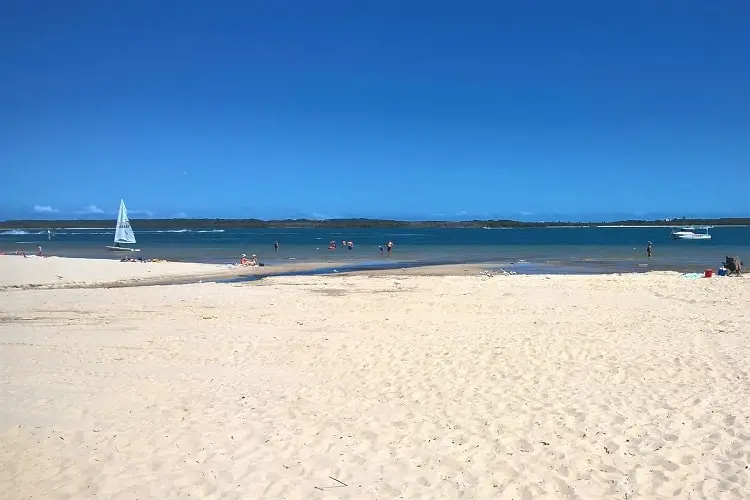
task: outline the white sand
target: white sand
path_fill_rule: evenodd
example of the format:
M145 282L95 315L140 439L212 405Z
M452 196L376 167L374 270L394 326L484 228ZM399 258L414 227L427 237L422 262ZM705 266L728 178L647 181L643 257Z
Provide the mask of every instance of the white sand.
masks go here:
M210 284L94 290L0 290L0 490L4 499L44 498L421 499L480 498L521 499L750 498L750 312L750 279L688 279L672 274L588 277L343 277L277 278L240 286Z
M197 275L225 271L228 266L172 262L123 262L113 259L82 259L51 257L42 258L34 256L26 258L13 255L0 255L0 287L6 287L83 284L106 283L122 281L135 281L148 278L162 278L191 275Z
M313 268L330 266L332 264L311 262L285 264L278 266L246 266L172 262L122 262L118 259L87 259L52 257L25 257L12 255L0 255L0 288L22 288L86 286L97 285L118 285L138 283L152 283L174 279L194 279L196 283L201 279L218 279L249 275L261 275L282 271L300 271Z

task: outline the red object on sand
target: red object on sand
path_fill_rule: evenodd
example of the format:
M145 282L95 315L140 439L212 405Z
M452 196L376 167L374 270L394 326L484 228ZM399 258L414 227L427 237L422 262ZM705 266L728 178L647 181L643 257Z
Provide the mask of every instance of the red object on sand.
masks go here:
M706 269L704 272L704 277L707 278L711 278L713 274L713 270L711 269Z

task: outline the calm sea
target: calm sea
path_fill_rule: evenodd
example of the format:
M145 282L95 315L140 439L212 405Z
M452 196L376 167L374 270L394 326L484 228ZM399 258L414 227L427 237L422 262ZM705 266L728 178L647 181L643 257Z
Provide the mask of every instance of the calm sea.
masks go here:
M220 230L138 230L136 223L134 228L138 242L135 246L143 250L137 256L196 262L227 263L237 262L241 253L256 254L269 266L285 262L343 262L360 266L386 266L399 264L456 263L488 262L519 272L609 272L669 269L683 271L698 271L710 267L716 268L726 255L738 255L750 262L750 227L717 227L711 230L713 238L708 241L677 241L670 239L670 228L627 228L615 227L593 228L473 229L278 229ZM47 255L96 258L120 258L103 247L112 244L113 229L70 229L54 231L50 240L46 231L0 230L0 253L20 251L32 253L40 243ZM377 248L389 240L394 241L394 252L389 256ZM649 261L644 257L647 241L653 241L654 254ZM341 247L342 239L355 242L352 251ZM328 243L333 240L338 242L337 250L328 250ZM279 253L273 251L276 239L281 243Z

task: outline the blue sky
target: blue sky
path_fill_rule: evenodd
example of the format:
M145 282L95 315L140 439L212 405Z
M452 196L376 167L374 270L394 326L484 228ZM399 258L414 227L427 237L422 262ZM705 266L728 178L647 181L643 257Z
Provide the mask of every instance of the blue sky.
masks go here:
M0 219L27 217L113 217L121 196L137 216L278 217L343 217L458 218L485 217L586 219L628 215L748 215L747 190L734 186L750 182L750 1L517 2L289 1L262 2L150 1L9 1L0 3Z

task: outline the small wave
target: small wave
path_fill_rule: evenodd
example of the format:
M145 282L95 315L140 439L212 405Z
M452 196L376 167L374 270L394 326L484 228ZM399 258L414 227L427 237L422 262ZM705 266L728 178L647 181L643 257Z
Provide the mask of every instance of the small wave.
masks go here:
M174 233L183 233L191 231L187 229L171 230L138 230L137 228L133 230L137 234L151 234Z
M24 235L37 234L41 234L41 232L33 232L22 230L8 230L0 232L0 235L6 236Z
M148 230L138 231L136 228L135 233L197 233L221 233L225 232L225 229L212 229L204 230L182 229L178 229L156 230Z
M107 228L66 228L68 229L52 231L54 235L109 235L114 234L114 230L108 230L105 232L101 232L102 229L109 229ZM225 229L214 229L204 230L182 229L158 230L139 230L135 229L135 234L152 234L175 233L222 233L226 231ZM42 234L46 235L47 231L33 232L0 232L0 235L14 235L37 234ZM95 231L94 229L99 229L99 231ZM70 230L75 229L75 231Z

